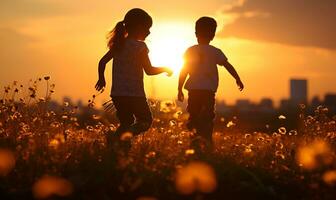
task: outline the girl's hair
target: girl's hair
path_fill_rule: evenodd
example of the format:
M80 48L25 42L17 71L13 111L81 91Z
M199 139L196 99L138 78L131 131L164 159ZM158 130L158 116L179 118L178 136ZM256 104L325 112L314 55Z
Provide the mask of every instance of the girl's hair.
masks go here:
M113 30L108 33L107 37L108 41L107 45L110 50L112 50L119 51L123 46L125 39L126 38L128 33L138 31L138 29L144 27L149 29L152 25L152 19L150 15L146 12L143 10L139 8L135 8L130 10L129 10L125 16L123 21L118 22Z

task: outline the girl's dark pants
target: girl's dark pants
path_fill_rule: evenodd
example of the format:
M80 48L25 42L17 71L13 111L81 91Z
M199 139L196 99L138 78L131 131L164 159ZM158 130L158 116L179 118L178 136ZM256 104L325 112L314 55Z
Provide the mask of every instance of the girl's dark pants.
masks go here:
M119 120L120 121L120 125L116 131L117 134L120 134L124 132L129 131L135 134L139 134L149 129L152 123L152 117L150 109L148 105L145 97L140 97L118 96L112 96L112 100L116 109L116 113Z
M210 142L212 142L212 136L213 128L214 124L213 121L215 117L215 94L213 91L207 90L189 90L188 93L188 103L187 110L189 113L189 119L187 125L187 126L189 130L196 129L197 134L203 137L209 141Z

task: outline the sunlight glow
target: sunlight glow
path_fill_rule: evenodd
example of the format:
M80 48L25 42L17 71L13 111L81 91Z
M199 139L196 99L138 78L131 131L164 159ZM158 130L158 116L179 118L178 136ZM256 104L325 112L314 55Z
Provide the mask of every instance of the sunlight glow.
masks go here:
M185 51L195 40L194 32L193 27L188 24L176 23L162 23L162 25L158 25L152 28L152 32L148 40L148 44L150 51L149 55L153 66L158 67L162 66L171 68L174 72L174 74L178 74L183 64L183 55Z

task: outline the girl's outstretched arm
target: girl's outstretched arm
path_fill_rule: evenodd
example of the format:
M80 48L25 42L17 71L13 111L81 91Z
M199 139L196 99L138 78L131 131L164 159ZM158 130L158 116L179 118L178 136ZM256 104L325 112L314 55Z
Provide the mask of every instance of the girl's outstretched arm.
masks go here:
M146 74L149 75L156 75L161 73L166 72L168 76L171 76L173 72L172 71L170 68L166 67L153 67L151 63L147 53L146 52L142 52L140 56L141 63L143 67Z
M95 86L95 87L97 91L101 91L106 85L106 83L104 74L106 66L107 63L113 58L113 54L111 50L110 50L100 59L98 67L98 72L99 78Z
M224 62L220 64L223 65L227 70L235 79L240 91L242 91L244 88L244 86L237 72L233 66L227 61L229 60L224 60L226 61L222 61Z

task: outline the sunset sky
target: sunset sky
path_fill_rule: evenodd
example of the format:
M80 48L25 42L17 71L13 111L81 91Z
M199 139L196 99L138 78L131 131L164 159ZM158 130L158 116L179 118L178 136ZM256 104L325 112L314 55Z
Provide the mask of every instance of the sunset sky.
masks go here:
M99 59L107 51L105 34L118 22L122 20L128 10L135 7L143 8L154 18L150 36L146 40L154 66L165 65L176 69L182 64L182 54L187 47L196 43L194 32L194 23L201 16L211 16L217 19L218 25L216 38L211 44L222 49L240 75L246 86L244 92L239 92L234 80L224 68L219 67L220 81L217 98L231 104L237 99L248 98L257 103L261 98L270 97L277 101L289 97L289 78L305 78L309 80L309 98L317 95L321 97L328 92L336 92L335 76L336 72L336 28L335 24L336 14L336 1L332 0L213 0L192 0L188 1L176 0L165 1L145 0L126 0L120 1L99 0L0 0L0 87L6 86L16 79L25 85L29 79L50 75L56 86L55 99L61 99L64 95L76 99L88 100L94 92L94 86L97 80L97 67ZM162 75L145 78L147 96L163 99L175 99L177 92L177 82L178 70L172 78ZM107 81L107 89L100 99L108 99L111 85L111 63L109 63L105 74Z

